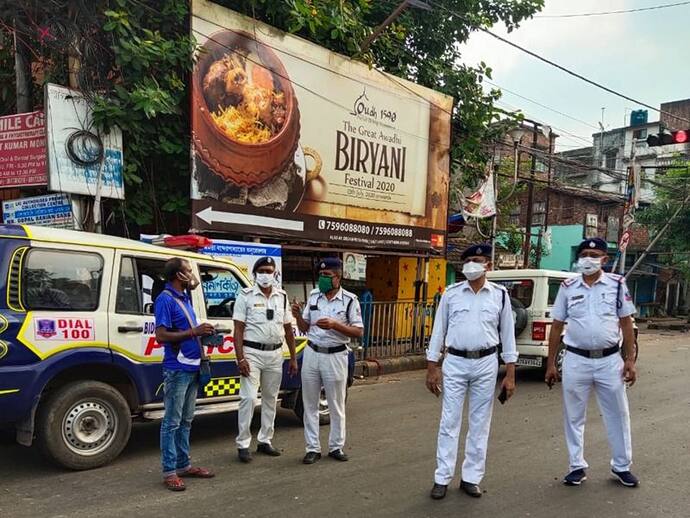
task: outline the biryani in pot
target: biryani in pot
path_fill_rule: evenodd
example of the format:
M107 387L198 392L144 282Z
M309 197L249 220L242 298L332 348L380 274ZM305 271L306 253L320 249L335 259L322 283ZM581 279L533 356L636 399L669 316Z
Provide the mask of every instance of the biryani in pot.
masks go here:
M232 52L224 55L209 66L202 85L204 96L210 109L213 122L228 138L241 143L250 144L258 144L266 142L279 133L285 124L287 111L285 96L271 71L261 65L257 56Z

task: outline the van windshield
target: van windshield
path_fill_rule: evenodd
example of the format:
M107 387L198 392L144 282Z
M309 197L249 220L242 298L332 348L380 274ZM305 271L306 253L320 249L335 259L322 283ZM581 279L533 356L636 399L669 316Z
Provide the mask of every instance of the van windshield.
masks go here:
M527 279L522 279L500 280L492 279L492 281L505 287L508 291L510 297L519 300L523 305L526 308L530 307L532 303L534 288L534 281Z

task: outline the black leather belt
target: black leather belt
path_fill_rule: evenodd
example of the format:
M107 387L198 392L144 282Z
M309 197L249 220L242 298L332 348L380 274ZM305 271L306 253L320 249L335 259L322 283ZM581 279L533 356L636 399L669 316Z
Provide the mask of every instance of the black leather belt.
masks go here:
M447 350L449 354L470 359L478 359L494 354L497 350L497 346L493 346L488 348L479 350L460 350L449 347Z
M568 345L566 346L566 350L587 358L601 358L609 356L618 353L620 349L618 345L609 348L603 349L590 350L573 347Z
M342 345L331 347L325 347L319 346L309 341L308 344L314 351L321 353L331 354L341 352L347 349L347 345Z
M282 344L264 344L256 342L244 340L243 342L243 346L264 351L274 351L278 349L282 348Z

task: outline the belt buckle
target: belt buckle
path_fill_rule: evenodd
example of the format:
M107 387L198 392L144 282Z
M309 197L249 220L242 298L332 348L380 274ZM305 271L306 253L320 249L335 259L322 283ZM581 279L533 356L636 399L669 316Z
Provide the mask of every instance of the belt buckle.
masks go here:
M594 358L596 359L603 358L603 355L604 351L602 350L593 350L591 351L590 352L590 358Z
M467 358L470 359L480 359L481 357L481 351L477 350L473 350L471 351L467 351Z

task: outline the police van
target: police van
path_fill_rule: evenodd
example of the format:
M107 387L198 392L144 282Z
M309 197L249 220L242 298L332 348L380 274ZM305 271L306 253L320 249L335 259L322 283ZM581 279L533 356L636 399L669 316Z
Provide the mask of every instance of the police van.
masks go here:
M163 266L170 257L179 256L189 260L202 286L191 294L199 321L212 323L223 339L205 347L212 362L212 380L198 395L196 415L233 411L238 408L240 379L232 341L234 293L251 284L234 262L180 249L180 243L194 247L194 240L210 241L197 235L172 238L175 249L110 236L30 226L0 225L0 414L0 428L13 428L18 442L28 447L34 442L51 461L71 469L89 469L103 465L116 458L127 444L133 420L154 420L163 417L162 347L155 339L153 302L164 287ZM293 410L301 418L300 376L288 377L286 360L280 396L282 406ZM321 423L329 422L328 409L323 396L320 412ZM300 363L307 339L297 337L297 352ZM351 382L355 359L351 352L349 378ZM217 292L231 294L219 301ZM285 346L284 359L290 358Z

